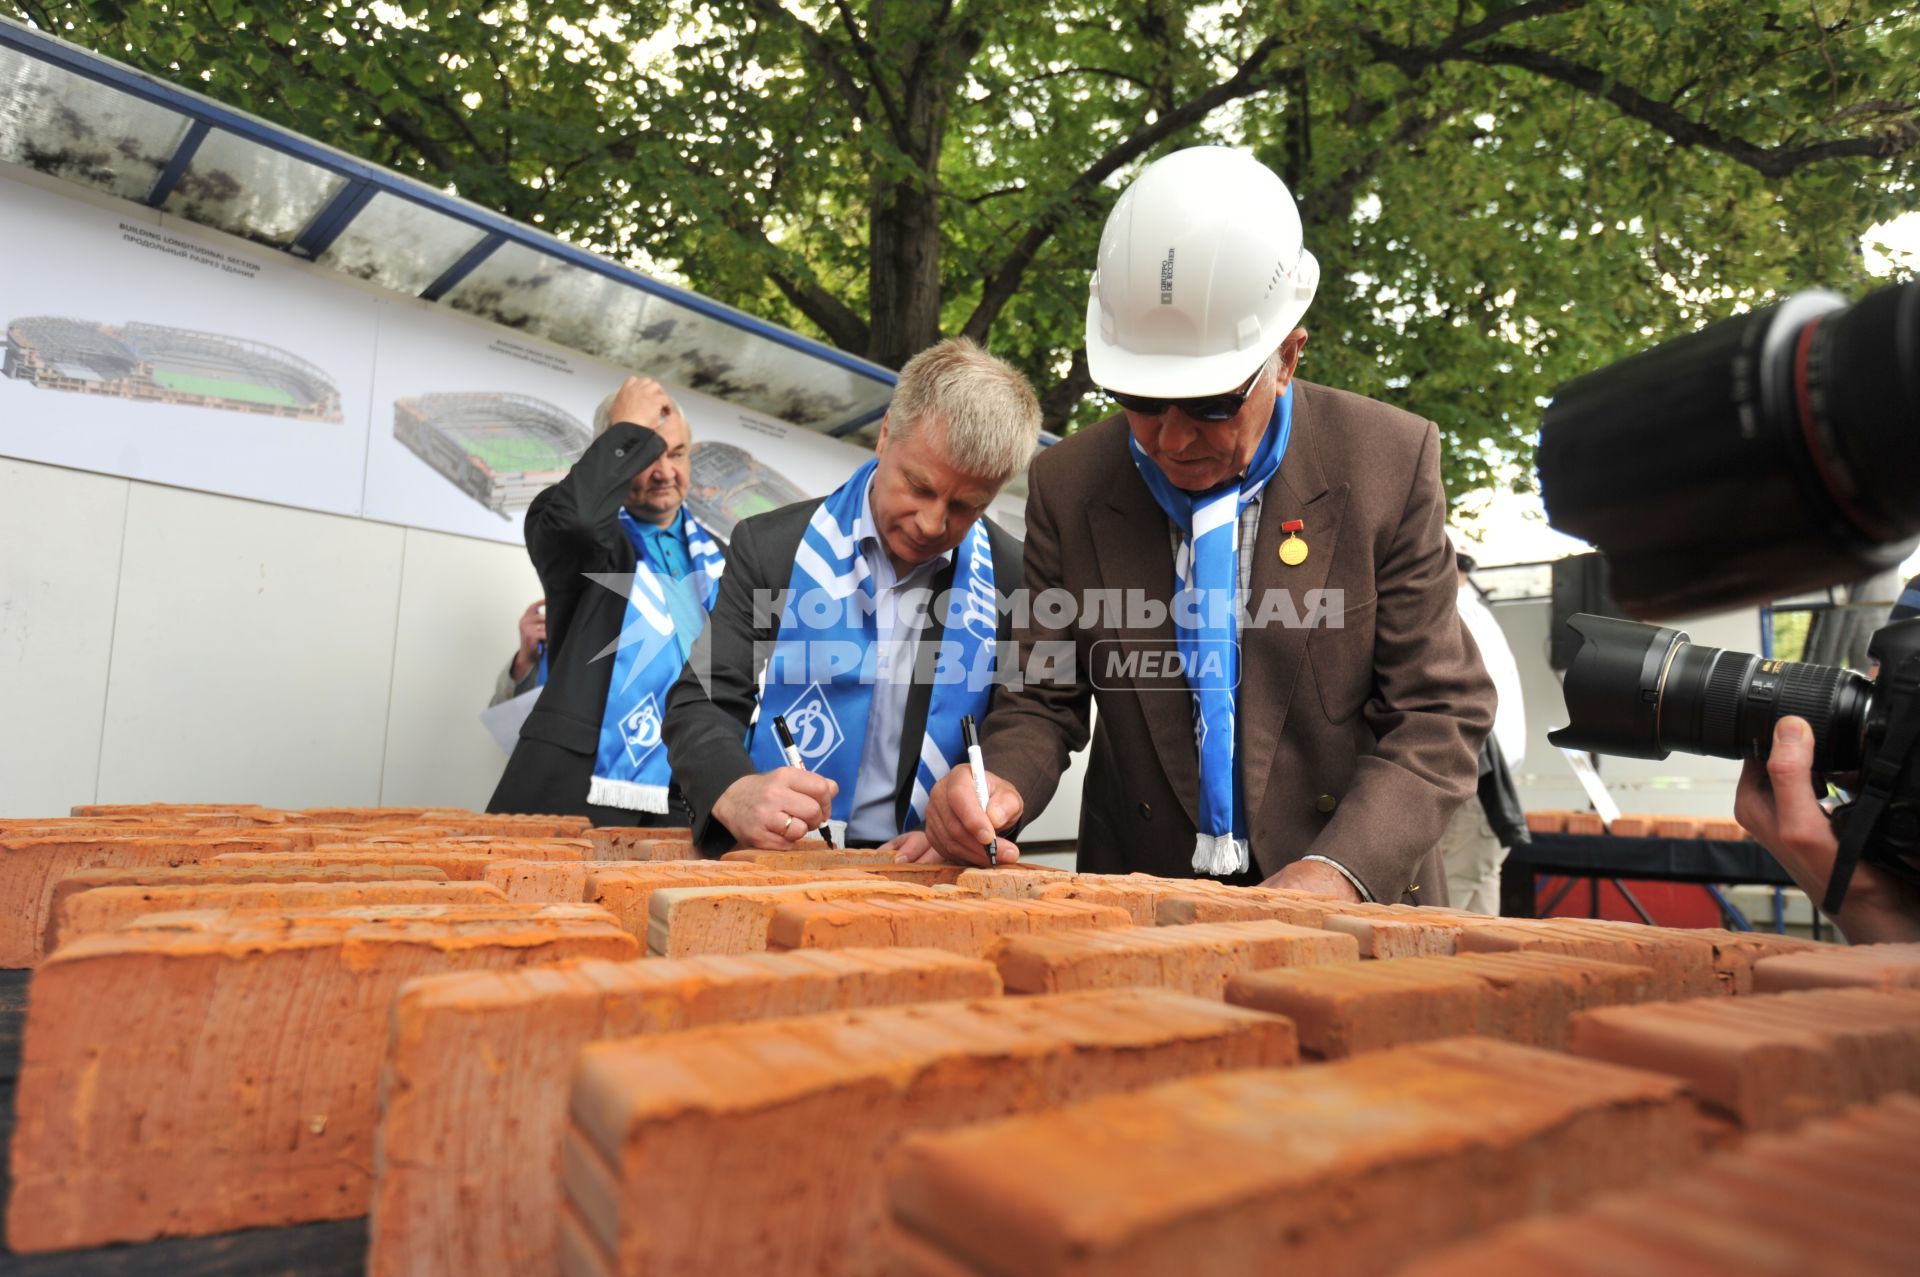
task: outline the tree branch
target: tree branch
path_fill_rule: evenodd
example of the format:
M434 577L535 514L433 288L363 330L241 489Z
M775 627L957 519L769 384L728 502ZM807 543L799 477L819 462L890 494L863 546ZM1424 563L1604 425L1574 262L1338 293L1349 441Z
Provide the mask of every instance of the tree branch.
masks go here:
M784 296L840 349L857 352L867 350L872 332L867 320L833 295L814 278L804 263L774 244L759 223L738 215L738 203L722 186L720 205L722 221L734 235L752 248L768 264L767 275ZM709 176L695 164L688 166L705 177Z
M1435 47L1402 47L1365 28L1358 29L1359 38L1374 55L1414 79L1441 63L1460 62L1522 69L1566 85L1591 97L1611 102L1621 113L1654 127L1680 145L1698 147L1723 154L1768 177L1781 178L1811 164L1838 157L1871 157L1898 153L1920 140L1920 111L1908 116L1900 136L1886 135L1837 139L1799 146L1761 146L1690 118L1672 102L1658 100L1598 69L1580 64L1542 49L1496 42L1480 43L1489 35L1518 23L1579 7L1585 0L1528 0L1461 30Z
M845 0L833 0L835 9L847 31L849 42L867 70L872 93L877 97L888 119L895 139L904 143L910 141L900 107L889 93L877 51L861 34L854 16Z
M850 74L836 52L814 27L789 11L776 0L751 0L752 7L766 19L783 23L793 30L809 53L825 70L846 103L852 116L865 124L872 124L869 97Z
M982 296L963 327L963 334L983 344L997 317L1017 291L1024 274L1064 218L1113 173L1167 139L1202 120L1220 105L1265 91L1271 84L1262 76L1267 62L1279 44L1279 36L1270 36L1260 42L1233 76L1175 109L1161 114L1150 124L1143 123L1077 175L1052 205L1038 214L1025 233L999 265L988 272Z
M1693 146L1723 154L1770 178L1784 177L1819 161L1844 157L1875 157L1896 154L1915 144L1914 129L1903 130L1905 137L1886 135L1844 138L1797 146L1761 146L1689 118L1670 103L1654 99L1596 69L1539 50L1495 44L1448 58L1527 70L1610 102L1625 115L1653 126L1681 145ZM1920 120L1920 111L1908 116L1909 126Z

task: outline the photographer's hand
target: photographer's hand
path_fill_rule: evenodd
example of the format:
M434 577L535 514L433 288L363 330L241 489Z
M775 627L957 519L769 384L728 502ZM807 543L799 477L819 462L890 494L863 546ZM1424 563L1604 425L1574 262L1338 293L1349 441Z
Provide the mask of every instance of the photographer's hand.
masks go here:
M1839 848L1828 814L1814 796L1811 766L1815 746L1807 722L1790 715L1776 725L1768 762L1746 761L1736 793L1735 819L1785 867L1796 883L1816 902L1823 897ZM1920 941L1920 902L1870 864L1857 866L1836 923L1853 944Z

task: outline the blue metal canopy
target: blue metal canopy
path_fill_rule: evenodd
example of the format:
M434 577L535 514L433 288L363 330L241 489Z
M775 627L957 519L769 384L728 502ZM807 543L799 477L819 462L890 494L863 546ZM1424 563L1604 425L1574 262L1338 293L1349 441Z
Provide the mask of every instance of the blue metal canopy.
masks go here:
M0 159L150 207L328 267L388 290L472 313L587 354L826 434L852 435L882 416L897 376L892 371L704 297L675 287L470 203L18 23L0 17Z

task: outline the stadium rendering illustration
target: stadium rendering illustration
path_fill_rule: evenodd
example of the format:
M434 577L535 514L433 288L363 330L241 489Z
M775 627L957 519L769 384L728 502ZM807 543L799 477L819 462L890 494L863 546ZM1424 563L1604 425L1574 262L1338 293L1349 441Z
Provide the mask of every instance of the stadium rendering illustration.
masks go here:
M133 321L118 327L70 318L34 315L9 322L0 374L46 389L148 402L239 411L296 420L337 423L342 420L340 393L334 380L320 368L287 351L254 340Z
M697 519L722 541L730 541L735 523L754 515L807 499L807 494L743 449L728 443L695 442L689 451L690 479L687 504Z
M510 393L452 392L423 394L394 401L394 437L462 491L502 518L527 506L541 490L562 478L592 440L587 426L561 408L535 397Z

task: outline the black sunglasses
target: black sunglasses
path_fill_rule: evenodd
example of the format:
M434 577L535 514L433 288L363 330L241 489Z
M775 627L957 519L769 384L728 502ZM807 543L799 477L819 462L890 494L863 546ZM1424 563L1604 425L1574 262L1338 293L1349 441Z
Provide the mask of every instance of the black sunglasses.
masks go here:
M1106 390L1107 395L1128 411L1148 416L1161 416L1171 407L1178 407L1185 415L1194 420L1215 423L1231 420L1241 410L1265 367L1264 363L1238 390L1197 397L1172 399L1147 397Z

